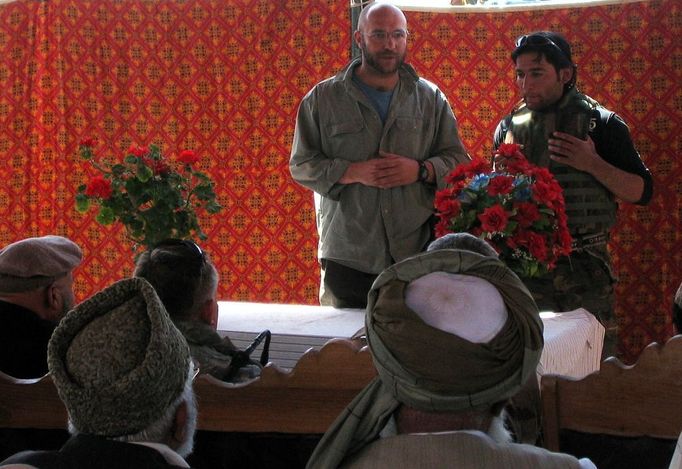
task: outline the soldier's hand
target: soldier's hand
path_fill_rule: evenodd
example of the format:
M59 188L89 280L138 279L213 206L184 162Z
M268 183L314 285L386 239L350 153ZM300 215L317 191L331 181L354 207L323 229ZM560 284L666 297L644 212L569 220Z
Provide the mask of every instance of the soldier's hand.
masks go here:
M589 135L585 141L565 133L559 132L554 132L552 136L548 141L548 146L550 153L550 158L555 161L592 174L596 165L601 162L601 157L597 154L594 143Z

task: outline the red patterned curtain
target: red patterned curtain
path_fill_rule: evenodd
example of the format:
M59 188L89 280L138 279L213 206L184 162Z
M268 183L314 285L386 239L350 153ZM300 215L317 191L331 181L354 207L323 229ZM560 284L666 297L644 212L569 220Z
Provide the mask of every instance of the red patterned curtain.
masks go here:
M348 2L337 0L52 0L48 1L20 0L0 6L0 246L27 236L55 233L70 237L83 247L86 259L75 275L79 300L132 272L133 256L119 226L101 227L90 212L82 216L74 211L74 190L93 174L76 156L78 142L85 137L95 137L99 154L120 157L131 143L160 145L167 154L191 147L204 156L201 168L212 175L224 211L202 221L210 240L204 244L221 273L221 299L293 303L316 303L319 280L312 195L291 182L287 165L297 103L314 83L333 74L348 61L351 37ZM656 196L646 209L623 205L612 247L619 279L617 308L625 357L634 357L649 341L666 339L672 332L669 316L672 294L682 280L679 248L682 187L677 157L682 146L682 92L679 87L682 70L682 15L678 0L666 0L609 6L527 12L473 14L409 13L410 60L420 73L438 84L447 94L458 117L465 145L473 155L488 155L492 132L500 117L508 112L516 99L509 53L515 36L534 29L554 29L564 32L574 44L574 55L580 67L579 84L584 91L620 113L630 125L636 143L656 179Z

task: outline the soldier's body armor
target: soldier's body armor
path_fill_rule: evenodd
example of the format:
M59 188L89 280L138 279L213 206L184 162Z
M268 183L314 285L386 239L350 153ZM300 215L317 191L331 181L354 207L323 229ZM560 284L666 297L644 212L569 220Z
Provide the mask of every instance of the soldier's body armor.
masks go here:
M573 89L566 93L562 99L549 111L532 111L522 103L513 111L505 137L505 143L515 143L523 145L522 151L528 160L535 165L546 167L552 172L563 190L568 220L568 226L572 236L577 237L590 234L607 233L616 220L617 205L611 193L590 174L550 160L547 140L555 130L570 134L584 140L597 121L593 116L598 103Z

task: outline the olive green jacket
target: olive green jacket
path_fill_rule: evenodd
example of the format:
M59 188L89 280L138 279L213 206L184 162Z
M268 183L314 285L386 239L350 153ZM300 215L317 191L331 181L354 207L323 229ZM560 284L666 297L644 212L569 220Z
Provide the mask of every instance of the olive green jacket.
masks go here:
M290 161L290 170L294 181L315 192L319 241L318 256L364 272L378 273L393 263L421 251L431 236L430 218L434 211L433 204L436 187L419 182L389 189L381 189L358 184L345 185L337 183L351 163L376 158L380 150L431 163L435 171L437 188L445 187L443 179L458 163L470 161L460 140L454 115L443 93L433 84L419 77L410 65L403 65L399 72L400 80L394 91L385 125L370 101L352 81L354 67L360 63L357 59L335 76L316 85L303 99L299 107Z

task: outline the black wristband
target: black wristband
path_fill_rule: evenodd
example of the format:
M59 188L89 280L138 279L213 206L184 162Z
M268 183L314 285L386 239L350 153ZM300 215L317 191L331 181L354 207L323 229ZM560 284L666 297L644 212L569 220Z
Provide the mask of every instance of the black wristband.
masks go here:
M419 168L418 169L418 174L417 181L420 182L426 182L428 181L429 173L428 169L425 164L424 161L418 161Z

